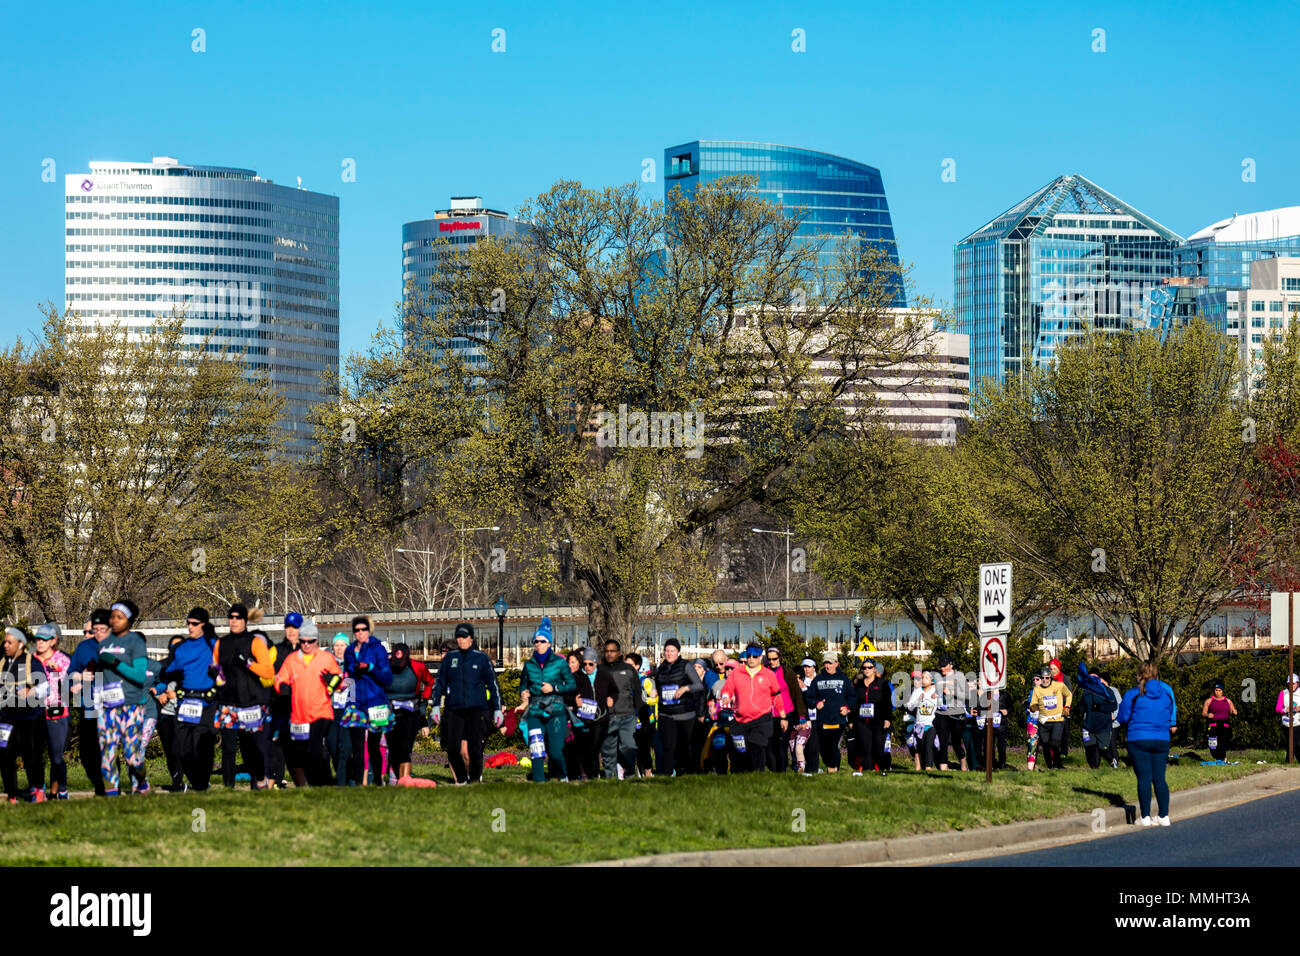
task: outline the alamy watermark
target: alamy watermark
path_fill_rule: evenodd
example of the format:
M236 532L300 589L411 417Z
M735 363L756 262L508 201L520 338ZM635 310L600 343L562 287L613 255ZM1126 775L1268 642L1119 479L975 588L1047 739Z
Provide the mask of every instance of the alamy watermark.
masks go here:
M698 459L703 452L705 424L702 417L694 412L647 412L635 410L629 412L626 404L620 404L617 413L606 411L598 413L596 443L600 447L659 448L686 448L685 457Z

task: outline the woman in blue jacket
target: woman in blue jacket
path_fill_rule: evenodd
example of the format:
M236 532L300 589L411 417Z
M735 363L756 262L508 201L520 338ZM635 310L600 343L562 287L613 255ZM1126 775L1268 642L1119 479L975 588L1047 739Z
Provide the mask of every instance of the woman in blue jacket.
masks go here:
M353 697L345 709L341 721L342 726L348 727L351 745L351 781L357 785L365 785L365 758L367 753L377 786L383 784L381 737L394 723L393 712L386 691L393 681L388 652L372 634L370 620L364 616L357 616L352 623L354 641L345 652L343 670L353 681Z
M1138 686L1126 692L1120 705L1117 717L1119 723L1127 726L1127 745L1137 777L1140 825L1152 826L1150 814L1151 790L1154 786L1159 812L1157 821L1160 826L1169 826L1169 790L1164 776L1169 753L1171 732L1176 729L1177 714L1173 691L1169 685L1159 680L1158 669L1154 662L1142 662L1138 668Z

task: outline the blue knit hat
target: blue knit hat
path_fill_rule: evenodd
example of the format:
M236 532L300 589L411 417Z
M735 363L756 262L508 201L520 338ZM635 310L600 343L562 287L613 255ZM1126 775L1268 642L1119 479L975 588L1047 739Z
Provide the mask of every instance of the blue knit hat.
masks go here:
M535 631L534 638L540 636L546 639L548 642L553 644L552 629L552 624L549 616L544 616Z

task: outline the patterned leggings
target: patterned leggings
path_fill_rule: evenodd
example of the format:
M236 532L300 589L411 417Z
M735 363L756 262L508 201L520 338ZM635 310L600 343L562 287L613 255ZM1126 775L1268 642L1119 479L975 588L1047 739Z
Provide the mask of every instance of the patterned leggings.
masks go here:
M120 747L130 772L139 786L145 779L144 767L147 738L145 734L145 709L142 703L131 706L126 705L105 709L99 723L99 739L101 751L101 765L105 789L111 793L119 790L118 752Z

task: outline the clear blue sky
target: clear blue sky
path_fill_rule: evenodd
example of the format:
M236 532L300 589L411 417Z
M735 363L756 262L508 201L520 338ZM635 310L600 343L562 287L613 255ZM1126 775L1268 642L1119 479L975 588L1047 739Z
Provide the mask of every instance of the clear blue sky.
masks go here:
M341 344L344 352L364 346L378 323L390 321L400 292L400 225L444 207L451 194L480 194L491 207L512 210L562 177L597 186L639 179L645 156L661 164L663 147L698 138L768 140L840 154L881 168L903 259L914 264L919 291L952 301L952 243L1058 174L1079 172L1184 236L1229 214L1299 204L1300 126L1291 107L1300 24L1296 3L1094 3L1051 9L1039 4L828 4L753 3L539 5L534 3L391 3L62 5L57 10L8 2L0 10L0 209L0 342L38 327L36 303L63 298L62 176L96 160L143 160L167 154L187 163L251 167L275 181L339 195L341 213ZM206 53L191 52L193 28L206 30ZM493 28L506 30L506 53L491 52ZM342 183L343 159L356 159L357 182ZM944 158L956 160L956 183L940 180ZM41 182L43 159L58 163L55 182ZM1242 182L1242 160L1257 163L1257 182ZM790 50L795 28L806 31L806 53ZM1092 52L1095 28L1105 29L1105 53Z

